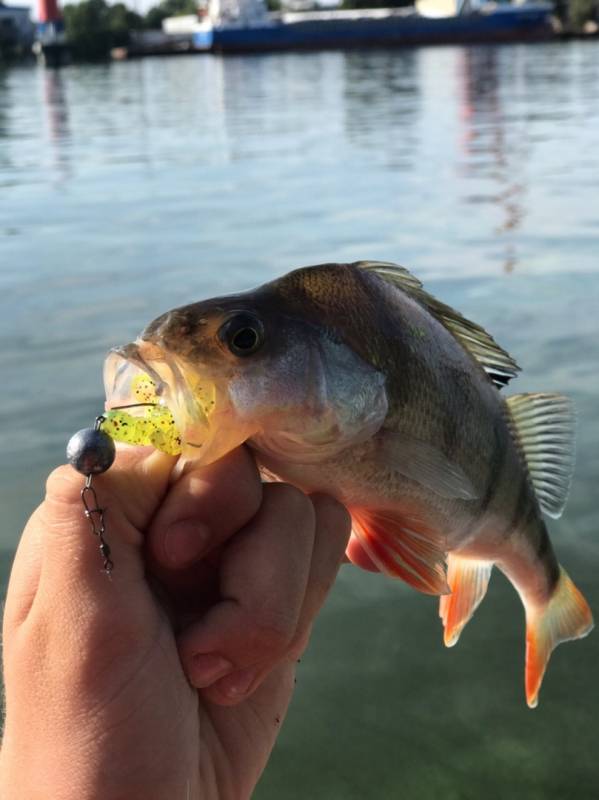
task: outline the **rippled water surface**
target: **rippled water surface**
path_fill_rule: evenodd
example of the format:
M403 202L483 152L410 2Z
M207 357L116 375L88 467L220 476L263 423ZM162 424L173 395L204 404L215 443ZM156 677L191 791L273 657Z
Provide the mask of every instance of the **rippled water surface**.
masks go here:
M487 327L525 368L516 390L560 390L575 397L579 413L578 468L566 515L549 526L560 559L599 612L599 47L595 43L227 58L189 57L67 69L59 73L24 67L0 73L0 304L1 565L5 579L22 524L41 495L44 474L61 460L69 433L90 423L102 406L101 365L107 348L131 339L148 320L172 306L217 293L247 288L301 264L371 258L398 261L411 267L437 295ZM517 596L500 574L457 648L444 650L435 601L382 578L345 568L301 666L295 704L256 796L262 800L397 798L408 800L590 799L599 796L599 635L559 649L553 657L538 710L531 713L523 703L523 614Z

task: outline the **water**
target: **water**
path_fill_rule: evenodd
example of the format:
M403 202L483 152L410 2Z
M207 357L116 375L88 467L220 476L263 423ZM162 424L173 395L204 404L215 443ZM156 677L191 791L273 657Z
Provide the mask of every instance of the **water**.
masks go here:
M301 264L369 258L400 261L413 269L434 293L486 326L525 368L516 390L560 390L575 397L580 415L577 475L565 517L549 526L560 558L598 611L599 517L596 488L599 477L599 266L599 44L480 47L230 58L192 57L70 68L58 74L26 67L0 73L0 372L1 488L0 566L5 579L22 524L41 495L45 473L63 459L64 441L102 408L101 364L108 347L131 339L144 323L169 307L208 295L249 287ZM517 596L502 577L495 574L487 598L456 649L444 650L435 601L384 579L345 568L301 666L294 707L256 798L286 798L443 800L595 798L599 793L596 741L599 734L599 635L559 649L553 658L537 712L529 712L523 701L523 617Z

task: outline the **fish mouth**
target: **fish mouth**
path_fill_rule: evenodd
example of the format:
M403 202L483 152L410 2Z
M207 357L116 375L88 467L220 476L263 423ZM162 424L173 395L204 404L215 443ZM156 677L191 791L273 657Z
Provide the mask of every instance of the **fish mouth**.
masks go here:
M142 416L150 405L164 406L171 412L183 445L192 448L197 452L211 437L211 419L215 406L216 387L212 381L201 380L200 376L158 345L144 340L137 341L112 349L105 360L104 369L104 383L106 395L106 410L126 408L129 414Z

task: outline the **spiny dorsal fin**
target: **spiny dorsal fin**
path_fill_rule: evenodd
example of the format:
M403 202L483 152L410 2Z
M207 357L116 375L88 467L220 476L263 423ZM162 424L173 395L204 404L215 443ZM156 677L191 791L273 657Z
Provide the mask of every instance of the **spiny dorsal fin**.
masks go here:
M355 264L365 270L374 272L388 282L396 286L426 307L430 312L461 344L481 365L491 380L500 388L516 376L520 368L510 355L497 344L494 340L483 328L468 320L455 310L437 300L423 289L422 283L405 268L388 262L380 262L362 261Z
M506 398L512 421L515 435L523 450L531 478L542 510L551 517L558 518L563 511L568 495L575 463L575 415L572 401L563 395L555 394L531 393L516 395Z

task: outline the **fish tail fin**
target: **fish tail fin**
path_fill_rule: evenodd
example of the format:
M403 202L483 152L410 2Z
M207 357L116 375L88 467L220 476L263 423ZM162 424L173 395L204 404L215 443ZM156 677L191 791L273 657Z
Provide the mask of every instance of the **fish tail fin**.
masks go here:
M452 593L440 597L439 613L444 626L444 642L447 647L451 647L456 644L463 629L472 616L485 595L493 566L492 562L466 558L449 553L448 560L447 580Z
M527 703L530 708L535 708L538 703L538 694L550 655L557 645L563 642L584 637L592 630L594 624L591 611L585 599L564 570L560 566L560 576L552 596L543 607L526 604L526 645L525 686Z

